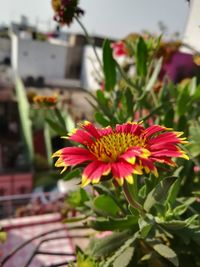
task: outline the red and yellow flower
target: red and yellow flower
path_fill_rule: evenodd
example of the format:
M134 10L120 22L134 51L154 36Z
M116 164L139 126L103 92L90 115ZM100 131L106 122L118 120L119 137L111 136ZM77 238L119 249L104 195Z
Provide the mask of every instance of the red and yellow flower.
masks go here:
M48 96L36 95L33 99L33 103L40 107L53 107L57 104L58 98L57 96L53 95L52 96Z
M99 129L89 122L85 122L79 129L75 129L67 138L81 145L78 147L66 147L57 151L52 156L58 158L54 166L63 168L62 172L66 170L68 166L75 166L86 162L82 177L82 187L90 183L98 183L102 177L111 173L115 181L117 181L119 185L123 185L125 179L129 183L134 183L133 174L142 175L144 172L151 173L158 177L156 163L164 163L171 166L175 166L176 165L172 158L177 157L188 159L186 153L178 146L181 144L187 143L186 138L181 138L182 132L175 132L165 127L158 125L151 126L145 129L140 123L130 122L119 125L117 125L114 129L110 127Z

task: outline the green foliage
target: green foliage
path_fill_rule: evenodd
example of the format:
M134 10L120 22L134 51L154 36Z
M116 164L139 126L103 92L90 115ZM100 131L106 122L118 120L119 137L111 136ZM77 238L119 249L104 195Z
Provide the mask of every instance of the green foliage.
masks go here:
M108 91L110 91L114 89L116 82L116 65L112 55L113 52L112 51L111 45L109 40L105 40L104 42L103 49L103 68L105 79L105 89Z
M165 245L161 244L157 244L153 246L154 250L158 253L163 257L165 258L172 263L173 263L174 266L178 267L179 265L179 263L178 258L176 254L172 249Z
M200 85L196 76L190 80L175 84L165 77L161 83L159 76L165 59L158 52L160 45L160 38L145 38L141 36L133 39L128 39L124 42L128 51L127 59L121 65L113 56L113 52L109 41L105 40L103 47L103 72L105 81L105 91L97 90L95 94L90 93L94 101L89 101L94 109L94 121L105 127L136 120L139 121L143 120L144 125L158 124L173 128L177 131L183 131L190 143L185 146L190 157L189 161L185 162L179 158L176 163L182 167L175 171L171 166L163 167L163 164L157 164L159 178L149 174L134 177L134 184L130 185L125 184L121 187L108 183L109 175L99 184L93 184L89 194L83 188L69 194L66 199L68 205L81 213L76 218L68 218L65 222L81 222L87 227L100 232L111 231L107 237L93 238L85 254L81 251L77 251L77 266L100 267L127 267L136 266L162 267L175 266L183 267L185 262L192 262L191 267L199 267L200 257L198 253L200 245L200 220L199 215L200 207L196 197L200 195L200 174L193 171L195 165L200 166L200 107ZM68 127L61 111L56 109L53 116L51 112L45 117L46 121L55 133L66 136ZM64 179L69 180L82 175L82 164L68 172Z
M146 76L147 72L147 56L148 56L146 43L142 37L139 37L136 47L136 66L137 74L140 76Z
M146 211L150 211L153 206L157 203L164 203L165 200L168 194L168 191L173 183L175 182L176 178L177 177L168 177L160 181L152 191L150 191L144 203L144 208Z
M81 188L79 190L70 192L69 193L66 200L68 204L72 206L73 208L81 206L87 201L89 200L88 193L87 195L86 191Z
M101 195L95 198L94 197L93 204L95 211L105 216L116 216L119 210L119 208L115 202L110 196L106 195Z
M118 249L128 240L130 236L130 232L124 231L125 232L121 232L117 233L117 232L105 237L97 239L93 239L90 244L89 249L91 255L93 255L98 258L101 257L105 257L116 251Z
M24 85L22 81L19 77L16 77L15 84L16 93L18 104L19 113L23 139L25 146L27 154L27 159L30 166L33 162L34 154L33 142L32 137L32 123L29 117L30 113L30 106L27 99Z
M98 217L100 218L95 220L91 220L89 223L89 226L96 230L101 231L106 231L111 230L109 231L115 230L119 230L121 231L130 228L130 229L134 228L137 229L138 218L137 216L127 215L126 217L122 218L115 218L117 219L111 218L106 219Z

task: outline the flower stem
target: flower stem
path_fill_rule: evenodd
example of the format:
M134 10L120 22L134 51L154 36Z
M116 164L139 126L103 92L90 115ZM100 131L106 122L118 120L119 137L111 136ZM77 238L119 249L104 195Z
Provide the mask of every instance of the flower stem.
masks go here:
M92 47L97 60L101 68L103 69L102 63L96 50L96 48L94 44L93 37L92 39L84 25L83 24L78 17L79 16L75 16L75 18L78 23L82 29L88 42Z
M141 214L143 218L145 215L145 211L141 205L135 200L129 190L129 189L128 185L126 181L124 181L123 189L124 193L125 196L129 204Z

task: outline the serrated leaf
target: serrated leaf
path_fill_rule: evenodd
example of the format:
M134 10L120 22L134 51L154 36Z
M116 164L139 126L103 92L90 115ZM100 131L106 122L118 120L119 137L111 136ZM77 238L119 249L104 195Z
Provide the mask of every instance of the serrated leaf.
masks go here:
M163 257L167 259L169 261L175 266L178 267L179 265L179 263L178 258L176 254L172 249L167 246L163 244L157 244L153 246L154 250Z
M168 193L168 191L171 186L177 178L175 177L168 177L159 182L157 186L148 194L146 199L144 203L144 208L147 212L148 211L153 207L156 202L162 203L166 200Z
M181 182L181 178L179 177L172 185L169 190L169 192L167 198L166 203L170 203L172 205L175 201L180 189Z
M125 251L121 253L117 259L116 257L116 259L113 263L113 267L124 267L128 266L128 265L132 258L134 253L134 249L133 247L129 247L125 250L123 250Z
M178 215L179 216L185 213L190 205L196 201L196 198L190 198L190 201L187 202L182 204L183 205L180 205L174 208L173 212L176 217Z
M173 230L177 230L182 229L186 227L186 223L185 221L175 220L167 221L163 222L159 222L157 219L157 223L166 228L166 229Z
M138 222L139 223L140 233L141 238L146 238L151 229L153 225L149 222L142 218L140 218Z
M116 64L114 59L113 58L113 51L111 47L110 41L109 40L105 40L103 46L103 68L105 79L105 89L106 91L110 91L114 89L116 82Z
M136 232L132 237L125 241L123 245L109 258L108 259L104 264L102 267L110 267L111 264L119 257L120 257L121 254L123 254L123 252L127 249L131 247L137 238L138 236L138 232ZM133 253L135 248L133 246ZM132 259L133 255L132 253L132 257L131 257ZM118 265L119 266L121 267L121 265ZM117 267L117 265L116 266Z
M89 223L89 226L94 229L99 231L116 230L123 230L131 228L131 229L136 228L137 228L138 218L137 216L129 215L124 218L115 218L117 219L111 218L106 219L104 218L101 219L99 218L95 220L91 220Z
M104 237L100 239L93 239L89 247L89 248L91 255L95 256L96 257L101 257L101 256L105 257L114 252L123 245L130 236L130 232L125 231L125 232L114 233L108 236Z

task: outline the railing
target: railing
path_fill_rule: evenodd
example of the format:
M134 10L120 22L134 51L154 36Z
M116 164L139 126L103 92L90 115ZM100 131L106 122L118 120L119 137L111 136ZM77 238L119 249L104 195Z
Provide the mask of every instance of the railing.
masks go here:
M19 252L27 247L31 244L35 244L35 248L32 248L28 256L24 262L20 267L24 267L35 266L33 263L35 258L36 257L43 255L53 256L56 257L56 262L52 264L51 260L41 261L41 267L51 267L68 266L68 262L76 262L75 253L75 249L74 240L76 239L81 244L81 240L88 239L89 235L85 233L86 227L78 225L68 227L61 223L59 227L54 226L53 229L34 235L30 238L11 250L6 252L6 253L0 262L0 266L3 267L13 266L11 261L17 261L17 257L19 257ZM60 242L60 240L64 240L64 241L69 243L69 246L63 251L59 249L52 250L52 244L51 242L55 241ZM52 225L52 218L45 218L47 219L46 223ZM47 244L47 248L41 246ZM24 227L29 227L28 225L24 225Z
M15 217L16 213L16 210L25 206L28 204L32 204L35 202L34 201L38 200L43 204L47 203L53 200L55 200L63 196L61 193L54 192L46 193L40 192L42 193L36 193L19 195L5 196L0 196L0 219L9 218Z

